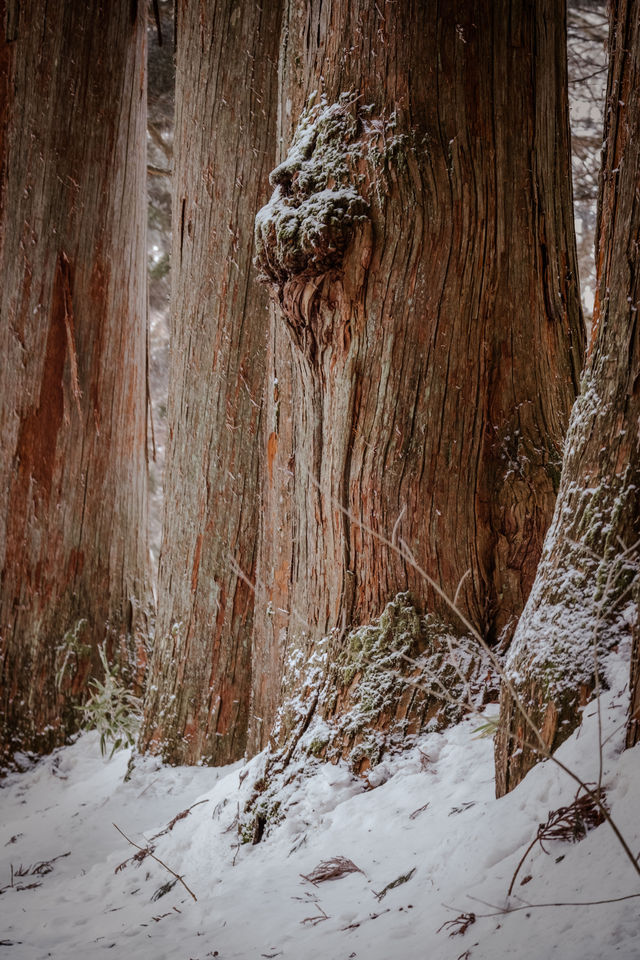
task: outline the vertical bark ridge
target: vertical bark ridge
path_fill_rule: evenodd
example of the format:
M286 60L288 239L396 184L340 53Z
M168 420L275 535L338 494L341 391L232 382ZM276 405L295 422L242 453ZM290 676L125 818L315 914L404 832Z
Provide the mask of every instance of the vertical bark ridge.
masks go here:
M267 394L266 417L270 456L258 574L263 599L255 623L256 658L252 749L264 747L281 689L281 666L301 649L307 657L322 636L331 635L337 649L348 630L375 619L394 596L408 589L419 609L451 617L411 567L338 509L340 504L382 536L405 540L419 564L452 596L468 569L461 600L466 613L489 640L509 639L532 583L557 489L563 437L577 387L583 347L571 207L563 16L558 4L451 5L439 10L420 4L303 3L291 0L286 7L280 65L282 164L271 176L275 195L257 219L258 255L274 296L267 380L278 386ZM312 213L330 190L342 190L350 205L341 226L328 218L314 241ZM343 155L329 181L316 174L340 149L329 138L331 110L343 111ZM314 123L317 127L315 148L305 146ZM310 424L323 424L321 438Z
M637 314L640 303L640 206L636 195L640 164L640 4L635 0L620 0L611 5L610 52L605 133L596 240L597 288L590 354L580 393L571 415L559 495L532 593L516 632L507 666L516 690L551 751L561 744L580 723L581 709L592 694L596 681L596 665L612 646L632 646L631 671L632 704L628 743L637 741L638 671L638 542L640 538L640 464L638 436L640 409L640 350ZM513 788L540 757L533 732L528 729L513 698L503 690L499 731L496 740L496 780L498 796Z
M65 1L52 10L39 1L26 10L15 5L10 26L2 4L0 46L0 262L3 282L0 294L0 432L0 689L2 721L0 755L6 762L16 749L45 751L60 743L79 721L72 707L85 696L87 679L101 669L96 647L106 639L108 654L124 663L126 678L140 682L146 656L149 592L146 540L146 429L145 422L146 212L145 208L146 38L144 22L132 26L123 0L98 11ZM75 629L79 643L59 674Z
M245 579L254 577L260 494L260 447L268 302L266 292L254 283L252 218L266 197L267 177L275 158L276 63L281 12L278 4L239 4L226 0L182 7L178 34L174 186L174 271L172 291L172 358L169 394L169 441L155 649L140 745L174 763L226 763L241 757L245 749L251 677L252 592Z

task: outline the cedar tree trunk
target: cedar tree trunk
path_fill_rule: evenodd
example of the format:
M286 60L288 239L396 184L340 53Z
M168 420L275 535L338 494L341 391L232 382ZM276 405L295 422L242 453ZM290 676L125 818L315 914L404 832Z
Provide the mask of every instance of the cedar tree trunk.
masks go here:
M547 747L552 750L571 734L580 721L580 710L596 685L598 659L612 646L635 637L632 677L635 701L628 742L638 739L638 543L640 536L640 453L638 437L640 410L640 206L638 188L640 168L640 3L636 0L619 0L611 5L610 60L596 247L598 280L590 354L580 394L571 415L560 491L536 581L514 639L507 664L517 694L540 731ZM496 746L497 795L512 789L539 758L534 738L512 696L504 690Z
M452 599L461 581L458 603L488 641L509 640L530 591L559 482L562 445L583 356L583 327L579 302L571 202L564 10L562 2L446 3L290 0L286 9L280 65L282 162L272 173L273 196L256 220L259 262L275 303L270 338L266 421L267 459L255 634L253 750L265 745L280 696L284 663L296 674L321 637L331 636L330 662L342 655L347 631L379 616L388 601L407 590L419 610L442 616L455 631L461 626L411 565L378 538L403 544ZM327 716L337 709L335 696L322 707Z
M268 194L268 174L275 160L277 57L281 13L279 3L237 3L232 0L211 0L180 5L178 9L173 227L171 360L169 398L169 434L156 638L140 745L173 763L226 763L240 758L245 750L250 688L253 597L250 581L255 571L259 501L259 446L268 314L268 293L256 283L253 256L253 219Z
M131 680L146 658L148 582L146 536L146 271L145 147L146 121L145 17L126 0L91 4L37 0L27 5L0 0L0 483L0 757L7 761L16 750L47 751L78 725L74 704L85 695L88 678L101 669L96 647L106 639L108 655L127 665Z

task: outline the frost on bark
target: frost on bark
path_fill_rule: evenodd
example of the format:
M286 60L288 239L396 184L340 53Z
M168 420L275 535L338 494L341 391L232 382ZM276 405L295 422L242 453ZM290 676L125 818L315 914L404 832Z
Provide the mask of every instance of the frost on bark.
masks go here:
M156 637L140 747L161 754L167 762L224 764L242 757L245 748L251 677L252 590L259 516L259 457L268 313L268 293L255 282L253 227L255 214L268 195L268 174L274 163L280 6L277 2L239 4L230 0L178 5L172 277L171 365L169 395L169 430L162 546L159 573Z
M271 736L272 745L280 746L269 765L271 771L286 767L292 750L332 761L345 759L354 773L364 774L389 752L407 747L421 730L441 730L498 696L498 679L488 658L478 651L475 641L458 637L444 620L434 615L420 616L408 594L399 594L388 603L379 618L349 632L337 647L327 638L320 640L306 656L299 648L292 653L285 672L280 707Z
M635 640L631 682L636 696L629 732L629 743L638 738L638 541L640 537L640 457L638 428L640 413L640 352L638 314L640 303L640 205L638 201L638 172L640 168L640 3L636 0L618 0L611 9L610 60L605 123L605 148L600 189L596 254L598 277L591 347L580 395L571 414L560 492L533 590L517 629L506 667L518 694L551 751L570 735L580 721L580 709L593 693L598 660L612 646ZM533 739L512 697L504 691L496 747L497 795L514 788L540 756L530 745Z
M329 638L328 666L336 660L353 630L379 618L389 601L407 590L419 616L428 613L445 621L444 633L459 633L461 626L406 559L406 552L453 597L463 576L459 605L488 641L509 640L530 589L557 491L563 439L584 353L571 210L563 6L557 3L444 4L289 1L285 14L281 55L281 161L271 175L273 195L256 219L258 261L274 302L268 357L264 510L258 575L251 747L264 747L278 707L284 670L316 656L320 638ZM349 703L328 695L318 707L327 720ZM406 547L404 559L376 536Z
M128 679L141 681L146 655L148 585L146 537L146 428L145 125L146 121L145 20L127 0L102 5L36 0L28 5L0 0L0 467L0 759L7 762L16 750L46 751L58 744L77 726L78 714L73 708L85 695L88 677L101 672L97 646L106 640L108 655L126 665Z

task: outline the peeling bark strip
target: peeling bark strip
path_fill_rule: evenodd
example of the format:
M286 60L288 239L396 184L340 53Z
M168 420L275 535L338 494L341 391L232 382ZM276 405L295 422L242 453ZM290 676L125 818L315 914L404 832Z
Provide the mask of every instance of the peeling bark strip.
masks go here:
M28 5L0 3L0 388L0 766L18 750L46 751L61 743L77 725L88 679L101 671L97 645L106 640L109 654L121 660L131 680L146 655L148 583L146 538L145 395L145 27L140 16L132 28L128 0L95 6L63 0L53 5L37 0Z
M330 635L337 652L347 631L378 618L389 599L408 589L419 611L441 615L455 632L460 627L411 567L374 535L406 544L416 561L453 597L460 583L460 607L488 640L509 639L531 588L557 491L563 439L577 387L584 349L572 217L563 3L447 3L287 0L280 62L280 163L272 174L273 197L256 217L257 260L273 294L264 437L269 437L255 622L252 750L265 746L278 704L284 664Z
M581 392L572 412L559 497L534 586L514 639L507 666L517 691L551 751L568 737L580 721L580 709L594 692L598 662L608 649L629 639L633 644L631 673L632 707L628 744L638 741L639 670L640 450L638 427L640 420L640 331L637 317L640 304L640 207L637 194L640 165L640 1L618 0L611 5L610 54L604 153L598 215L597 244L598 282L594 315L594 338ZM503 692L499 730L496 742L496 779L498 796L513 788L540 757L527 743L534 739L511 696Z
M172 297L172 361L169 392L170 442L165 483L165 507L155 648L141 740L142 747L173 763L229 763L245 752L251 678L251 638L254 596L244 578L254 576L260 495L261 415L268 316L268 293L256 283L253 264L253 216L268 197L268 174L275 162L275 131L277 100L277 58L281 15L280 2L239 3L228 0L181 4L178 34L174 186L174 262Z

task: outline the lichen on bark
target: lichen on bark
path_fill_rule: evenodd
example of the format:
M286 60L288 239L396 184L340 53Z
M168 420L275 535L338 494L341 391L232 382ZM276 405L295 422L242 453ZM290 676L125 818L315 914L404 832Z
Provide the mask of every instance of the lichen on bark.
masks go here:
M378 619L353 630L342 640L337 632L312 646L302 637L290 655L283 685L282 703L271 736L271 751L290 758L301 737L306 733L316 712L325 725L322 749L314 742L312 753L332 761L345 758L356 773L378 762L386 753L406 746L416 734L429 730L440 730L464 717L472 704L481 704L497 698L498 683L486 657L473 641L455 634L449 625L435 615L421 616L407 593L401 593L388 603Z
M386 753L405 748L420 732L441 730L463 718L473 708L498 697L498 681L486 657L474 642L457 634L439 617L432 614L420 615L409 594L400 593L388 604L377 621L353 630L342 647L342 653L331 664L319 706L321 714L332 727L332 735L322 754L330 759L337 757L347 758L353 771L361 774L380 761Z
M463 718L471 710L498 698L498 679L487 658L470 639L455 635L447 624L435 615L420 615L408 593L401 593L388 603L378 619L351 631L342 641L337 633L310 647L308 637L301 637L289 658L281 705L263 767L241 819L241 834L245 842L261 839L282 817L285 804L283 790L308 773L320 759L334 763L345 761L352 773L363 778L386 757L412 746L418 734L428 731L440 731Z

